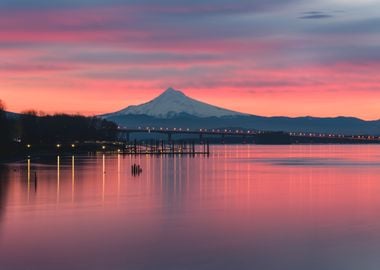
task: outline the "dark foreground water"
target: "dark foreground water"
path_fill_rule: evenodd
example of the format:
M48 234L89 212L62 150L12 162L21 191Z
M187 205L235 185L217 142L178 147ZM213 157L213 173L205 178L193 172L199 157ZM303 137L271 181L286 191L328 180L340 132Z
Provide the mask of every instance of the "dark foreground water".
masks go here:
M135 157L111 155L56 157L48 161L32 160L0 167L0 270L50 269L145 269L160 270L204 269L313 270L379 270L380 264L380 146L213 146L211 157L163 157L145 156ZM144 171L140 176L132 177L129 166L134 163L140 164Z

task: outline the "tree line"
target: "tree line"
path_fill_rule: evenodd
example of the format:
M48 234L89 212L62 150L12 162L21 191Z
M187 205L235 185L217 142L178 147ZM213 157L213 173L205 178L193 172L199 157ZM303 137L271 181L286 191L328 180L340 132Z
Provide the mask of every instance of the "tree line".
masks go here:
M48 144L81 142L85 141L106 140L112 141L117 139L117 126L115 123L95 117L87 117L80 115L57 114L53 115L41 115L34 111L28 111L16 116L8 115L3 104L0 100L0 153L16 144Z

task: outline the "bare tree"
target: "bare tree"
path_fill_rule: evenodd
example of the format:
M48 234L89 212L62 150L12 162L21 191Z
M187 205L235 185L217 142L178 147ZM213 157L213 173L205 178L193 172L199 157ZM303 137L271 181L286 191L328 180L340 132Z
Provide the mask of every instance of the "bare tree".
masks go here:
M0 131L1 129L0 136L0 155L2 155L4 150L3 150L7 144L8 143L9 135L10 133L8 120L5 113L5 108L4 104L0 99Z
M4 111L5 110L5 106L2 100L0 98L0 111Z

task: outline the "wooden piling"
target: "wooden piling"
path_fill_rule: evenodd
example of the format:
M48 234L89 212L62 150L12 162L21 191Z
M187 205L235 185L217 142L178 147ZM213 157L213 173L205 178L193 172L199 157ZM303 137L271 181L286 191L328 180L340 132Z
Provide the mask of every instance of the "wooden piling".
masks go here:
M135 155L165 155L188 154L194 156L197 154L210 154L210 145L209 140L204 140L202 144L197 148L194 141L181 141L177 142L173 141L167 144L164 140L156 141L150 140L147 142L142 142L134 141L132 145L125 145L122 151L118 151L119 154L128 155L128 154Z
M35 182L34 180L35 188L35 193L37 190L37 183L38 185L37 178L37 174L35 171L34 175L35 177L34 178Z

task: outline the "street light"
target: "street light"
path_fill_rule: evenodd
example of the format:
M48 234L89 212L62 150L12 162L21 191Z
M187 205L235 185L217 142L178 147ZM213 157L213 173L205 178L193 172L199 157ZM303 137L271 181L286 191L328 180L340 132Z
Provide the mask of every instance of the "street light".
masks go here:
M59 148L62 146L59 144L57 144L56 147Z

